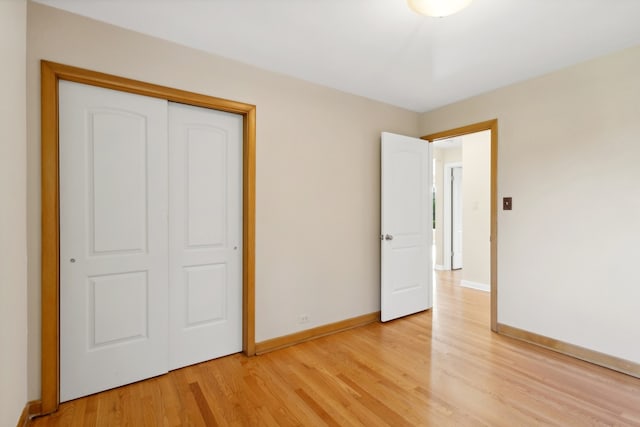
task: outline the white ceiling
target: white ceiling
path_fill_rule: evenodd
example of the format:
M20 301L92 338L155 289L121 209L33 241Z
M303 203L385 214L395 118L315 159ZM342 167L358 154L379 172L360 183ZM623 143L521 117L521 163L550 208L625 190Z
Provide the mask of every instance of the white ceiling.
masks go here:
M462 143L463 137L456 137L452 138L432 141L432 144L434 148L446 150L462 148Z
M119 26L340 90L421 112L425 111L640 43L640 0L474 0L470 7L456 15L444 18L430 18L417 15L408 8L405 0L36 0L42 3Z

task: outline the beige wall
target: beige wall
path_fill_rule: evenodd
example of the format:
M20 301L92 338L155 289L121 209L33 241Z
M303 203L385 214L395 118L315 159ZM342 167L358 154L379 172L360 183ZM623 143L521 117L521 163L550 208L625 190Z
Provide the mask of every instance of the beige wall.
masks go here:
M513 196L513 211L498 211L498 322L640 363L640 330L637 326L640 309L640 288L637 277L637 242L640 235L640 199L638 195L640 147L638 140L640 133L640 47L634 48L460 102L422 115L420 131L425 134L495 118L499 119L498 180L498 197Z
M40 305L39 164L39 60L44 59L257 105L256 340L260 341L379 310L379 191L380 131L387 131L414 136L418 135L419 114L255 68L36 4L30 3L28 9L28 121L29 143L28 155L29 257L29 313L30 341L29 364L29 396L36 399L40 392L40 339L39 316ZM297 324L299 314L309 314L309 323Z
M15 426L27 400L27 284L26 207L26 84L25 71L26 49L26 0L0 1L0 86L0 192L1 207L0 214L0 426Z
M490 210L491 131L480 132L462 136L463 188L463 258L462 285L490 288Z
M436 190L436 211L435 216L436 220L435 237L435 249L436 253L435 260L435 265L439 268L443 268L445 264L444 251L444 195L445 191L444 186L444 168L447 163L457 162L462 163L462 148L453 149L433 148L433 157L435 165L435 174L434 183Z

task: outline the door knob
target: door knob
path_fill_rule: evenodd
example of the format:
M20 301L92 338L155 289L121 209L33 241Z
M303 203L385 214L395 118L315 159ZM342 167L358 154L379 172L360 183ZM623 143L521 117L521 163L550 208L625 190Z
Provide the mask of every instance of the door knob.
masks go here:
M393 240L393 235L387 234L385 236L385 240L389 241Z

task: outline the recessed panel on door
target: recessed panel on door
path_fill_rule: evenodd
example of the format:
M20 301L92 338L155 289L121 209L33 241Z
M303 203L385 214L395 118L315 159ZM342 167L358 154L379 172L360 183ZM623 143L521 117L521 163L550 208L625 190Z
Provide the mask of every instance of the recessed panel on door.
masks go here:
M242 339L241 203L241 173L242 117L238 115L178 104L169 104L170 161L170 261L169 265L170 285L170 370L241 351Z
M167 162L166 101L68 82L59 82L60 195L60 396L65 401L167 372L167 255Z
M186 157L187 215L185 224L187 236L187 247L191 248L204 247L225 247L227 238L227 189L228 185L226 160L227 160L228 133L217 127L195 125L186 129Z
M218 322L222 322L227 320L227 300L226 296L227 280L226 264L222 263L203 266L184 267L184 271L185 275L186 310L185 328L197 327Z
M397 208L389 212L387 220L389 226L394 232L394 236L402 236L408 238L421 237L424 230L424 221L421 203L423 198L421 193L424 189L425 184L421 183L422 175L422 160L415 156L413 151L399 151L390 156L389 174L391 175L392 184L397 188L402 188L403 191L395 191L387 195L393 205Z
M122 110L101 108L87 111L89 161L87 165L90 176L88 176L90 213L90 229L89 236L92 255L105 255L114 252L146 252L147 218L146 208L147 204L147 143L146 132L147 122L145 116Z
M148 278L146 270L139 272L134 272L96 276L88 278L89 294L89 313L90 329L89 350L96 349L102 346L124 343L128 341L148 338L148 325L147 318L149 309L148 304ZM114 313L119 313L115 317Z
M423 258L423 251L419 246L397 247L392 254L391 267L396 273L394 277L390 280L389 286L391 295L400 297L404 294L414 290L419 290L423 284L423 277L415 273L415 266L419 266L425 262ZM412 298L416 295L411 295L407 298Z

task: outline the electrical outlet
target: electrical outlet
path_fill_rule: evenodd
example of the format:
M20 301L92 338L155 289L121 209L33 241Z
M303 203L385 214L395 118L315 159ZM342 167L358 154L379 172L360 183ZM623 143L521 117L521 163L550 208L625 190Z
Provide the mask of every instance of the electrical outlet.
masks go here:
M298 319L298 322L302 324L303 323L308 323L309 321L309 315L307 314L301 314Z

